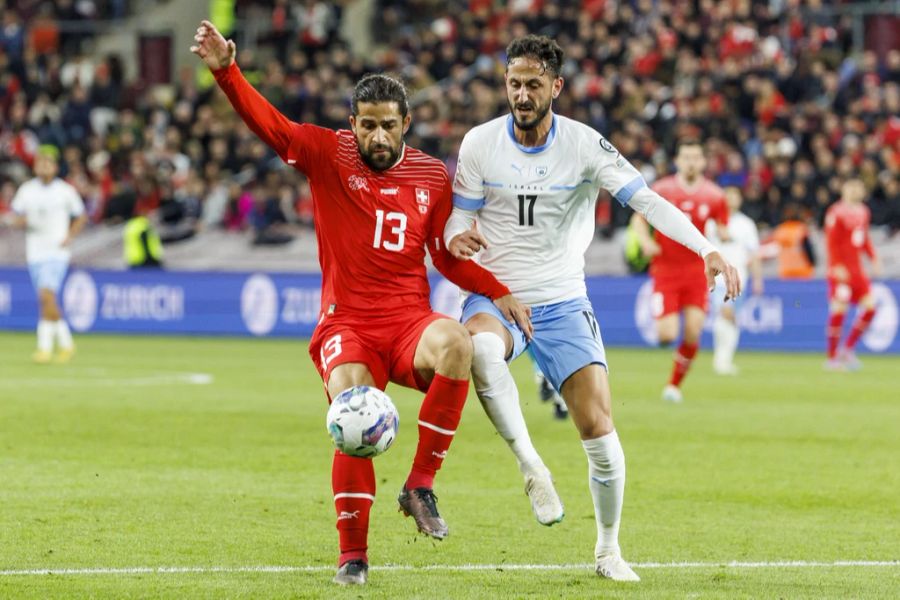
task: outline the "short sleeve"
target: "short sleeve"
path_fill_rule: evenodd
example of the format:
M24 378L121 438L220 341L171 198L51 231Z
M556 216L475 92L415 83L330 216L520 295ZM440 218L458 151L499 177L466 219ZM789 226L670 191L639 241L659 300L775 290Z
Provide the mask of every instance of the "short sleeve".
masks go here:
M470 134L465 135L460 148L457 164L457 169L452 188L453 196L453 206L461 209L474 211L479 209L484 205L485 199L482 168L474 137Z
M70 216L75 217L81 216L85 211L84 204L82 199L75 188L69 184L67 187L68 194L67 195L67 206Z
M15 194L11 203L10 207L13 212L18 215L24 215L26 211L25 202L25 195L23 192L24 186L20 186Z
M597 132L591 131L590 139L587 143L589 150L587 156L591 164L591 171L601 187L608 191L623 206L627 205L634 193L648 186L646 182L634 166L605 138Z
M755 224L748 216L745 221L747 226L747 249L751 254L755 254L759 251L760 245L759 234Z

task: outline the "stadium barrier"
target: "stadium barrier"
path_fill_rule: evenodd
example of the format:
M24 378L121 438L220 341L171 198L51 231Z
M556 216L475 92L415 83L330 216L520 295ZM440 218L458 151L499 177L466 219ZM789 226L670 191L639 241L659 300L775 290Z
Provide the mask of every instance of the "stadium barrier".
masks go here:
M61 291L62 305L73 330L77 332L303 337L310 336L319 317L320 274L275 273L74 270L70 272ZM742 331L741 347L747 349L801 351L823 351L827 310L825 282L768 280L763 296L744 295L737 307ZM651 308L652 286L646 277L594 277L587 278L588 293L594 305L605 343L612 346L647 346L655 344ZM27 269L0 268L0 330L32 330L35 325L38 309ZM900 339L897 335L900 281L876 282L873 287L879 309L873 324L862 340L861 351L900 353ZM439 276L432 277L432 303L436 310L455 316L460 312L457 288ZM711 340L708 330L702 343L709 348Z

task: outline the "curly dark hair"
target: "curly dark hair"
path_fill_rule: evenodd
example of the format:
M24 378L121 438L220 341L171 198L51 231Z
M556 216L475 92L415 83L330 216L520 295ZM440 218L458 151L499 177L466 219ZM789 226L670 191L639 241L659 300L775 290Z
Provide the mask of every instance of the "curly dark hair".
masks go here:
M507 59L507 66L514 58L525 57L532 58L542 63L546 71L548 71L555 77L559 77L564 60L564 51L555 40L546 36L532 34L513 40L506 49Z
M356 84L351 101L351 109L354 116L358 115L358 106L359 102L370 103L396 102L403 118L407 116L409 109L407 93L404 85L398 80L383 74L370 74L365 76Z

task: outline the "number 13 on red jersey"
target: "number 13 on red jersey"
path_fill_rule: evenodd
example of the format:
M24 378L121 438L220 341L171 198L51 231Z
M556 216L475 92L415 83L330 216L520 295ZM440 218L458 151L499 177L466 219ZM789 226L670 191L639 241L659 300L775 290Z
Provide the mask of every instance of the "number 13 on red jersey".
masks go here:
M374 239L373 244L373 248L383 248L388 251L399 252L403 250L405 242L405 233L407 226L407 218L406 214L399 212L389 212L385 214L384 210L376 209L376 222ZM385 224L389 227L389 231L385 232Z

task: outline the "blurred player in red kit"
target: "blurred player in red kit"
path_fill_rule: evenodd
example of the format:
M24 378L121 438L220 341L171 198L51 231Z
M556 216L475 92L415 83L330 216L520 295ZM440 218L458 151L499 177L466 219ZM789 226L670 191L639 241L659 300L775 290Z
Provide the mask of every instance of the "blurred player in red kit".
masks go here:
M656 322L659 344L666 345L673 343L678 336L680 313L684 318L684 329L682 341L674 356L673 367L668 384L663 388L662 399L672 402L682 402L680 385L689 368L698 349L703 327L709 307L709 290L703 257L656 231L651 239L646 221L640 214L634 213L632 221L645 255L652 257L650 271L654 284L652 309ZM715 221L721 239L727 241L728 210L723 190L703 175L706 163L702 147L698 141L686 140L678 143L675 158L676 174L662 178L653 185L653 190L684 212L701 232L707 231L707 221Z
M863 203L866 193L863 182L858 179L850 179L844 183L841 189L841 199L830 207L826 213L825 223L828 257L828 279L829 317L827 332L827 361L824 367L829 370L858 370L861 365L854 352L855 345L872 322L876 311L875 302L870 289L870 282L862 266L861 254L865 253L871 261L874 276L880 276L881 266L869 236L870 211ZM845 316L850 304L858 305L858 316L843 346L839 350L841 334Z
M437 510L432 481L442 463L459 422L467 394L472 354L471 337L460 323L431 310L425 262L426 246L437 269L458 286L490 297L506 317L530 331L529 310L510 295L508 289L473 261L456 261L442 245L443 229L452 208L452 190L446 169L441 162L402 143L410 122L406 92L400 82L380 74L363 77L354 90L349 130L332 130L291 121L281 114L246 81L236 63L234 42L225 40L210 22L201 22L192 49L212 71L217 82L245 123L287 163L307 175L314 200L315 220L323 280L321 314L308 350L331 398L352 386L367 385L383 389L389 381L426 392L418 418L419 441L412 468L398 499L402 511L414 518L419 531L442 540L449 530ZM365 584L368 576L368 522L376 485L372 461L335 452L331 471L340 547L339 568L334 580L338 584Z

